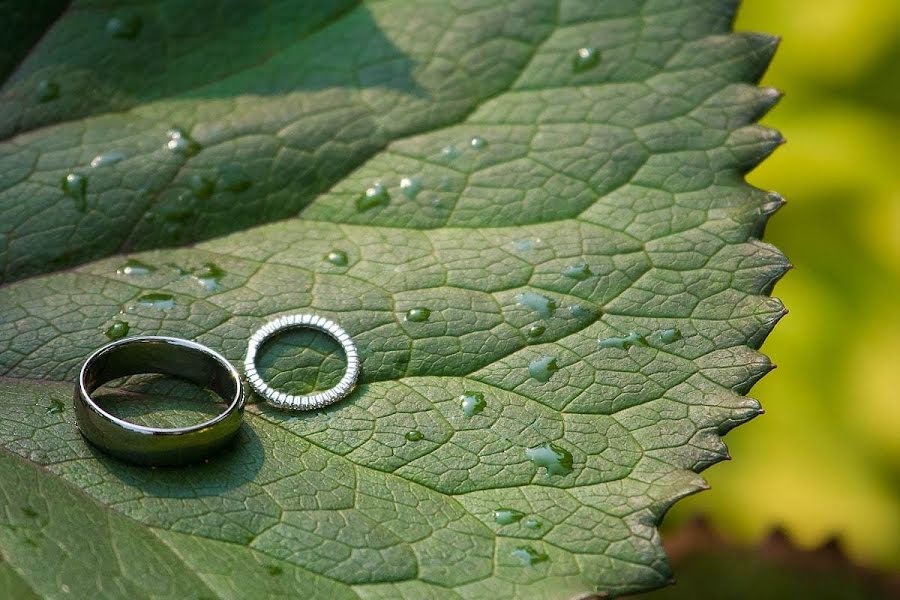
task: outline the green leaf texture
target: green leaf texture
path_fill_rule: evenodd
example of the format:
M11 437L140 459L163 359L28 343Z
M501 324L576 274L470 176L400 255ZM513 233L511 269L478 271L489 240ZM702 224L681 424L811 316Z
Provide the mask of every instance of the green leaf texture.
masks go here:
M736 1L654 0L279 2L209 10L192 1L74 3L52 27L0 90L0 324L0 588L19 597L204 598L572 598L600 592L615 595L664 585L671 577L655 526L673 501L706 487L696 472L728 456L720 435L761 412L744 394L772 365L756 350L785 310L769 293L788 263L758 237L781 199L745 184L743 176L783 141L778 133L753 124L780 96L755 85L775 50L773 37L730 32ZM335 319L356 339L363 359L363 383L349 399L316 414L284 414L253 403L235 450L184 469L144 469L121 464L89 448L75 431L69 398L76 371L87 354L127 328L130 334L166 334L198 340L240 364L248 336L270 316L309 310ZM316 336L293 334L274 343L262 367L282 389L301 391L333 385L344 363L336 348ZM156 396L180 397L181 392L157 388Z

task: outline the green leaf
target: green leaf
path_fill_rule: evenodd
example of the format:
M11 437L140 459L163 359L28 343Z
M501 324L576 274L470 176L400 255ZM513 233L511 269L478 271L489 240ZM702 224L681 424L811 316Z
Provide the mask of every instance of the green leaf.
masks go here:
M663 585L670 575L655 526L669 505L705 485L696 472L728 456L720 435L761 412L757 402L741 395L772 366L756 349L785 310L767 294L788 266L781 253L757 239L781 199L744 184L743 175L782 142L779 134L753 124L779 97L755 86L776 45L770 36L730 33L733 1L435 2L287 3L206 14L192 3L134 4L126 13L94 3L69 9L3 87L0 214L4 287L0 288L0 482L10 508L0 516L1 579L45 595L134 595L238 597L281 594L331 598L566 598L598 591L619 594ZM350 398L324 411L296 416L252 404L236 450L190 468L151 470L124 465L89 448L75 430L68 401L76 371L88 353L114 336L154 333L196 339L240 363L248 336L269 317L302 310L327 315L349 331L362 351L363 383ZM260 359L265 375L285 391L321 390L333 384L344 366L337 348L319 335L299 333L279 338ZM191 391L150 380L139 403L112 402L126 417L172 422L204 413L196 402L170 412ZM58 82L58 97L38 103L33 90L41 80Z

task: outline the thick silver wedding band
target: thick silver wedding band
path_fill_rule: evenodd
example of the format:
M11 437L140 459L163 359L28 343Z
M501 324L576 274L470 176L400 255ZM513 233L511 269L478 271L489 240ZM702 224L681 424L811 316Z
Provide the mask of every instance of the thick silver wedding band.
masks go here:
M239 373L223 356L200 344L176 338L159 336L136 336L112 342L91 354L83 365L75 388L74 401L77 427L85 438L103 451L129 462L151 465L171 465L189 463L208 457L232 440L240 428L244 404L243 388ZM163 374L184 379L212 390L226 402L224 412L209 420L189 427L171 428L157 428L138 425L112 415L97 404L90 395L98 388L109 381L125 376L150 373Z
M359 375L360 365L358 352L349 334L333 321L324 317L310 314L281 316L269 322L254 333L249 340L244 366L247 380L253 389L269 403L278 408L292 410L309 410L323 408L345 397L354 389ZM257 352L265 342L280 331L293 328L307 328L320 331L332 337L341 345L346 357L347 365L345 373L337 385L328 390L310 395L291 395L275 390L263 380L256 367Z

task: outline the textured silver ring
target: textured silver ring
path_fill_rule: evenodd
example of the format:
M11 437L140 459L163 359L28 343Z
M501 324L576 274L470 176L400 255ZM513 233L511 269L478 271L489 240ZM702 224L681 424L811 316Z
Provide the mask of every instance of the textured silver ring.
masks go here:
M309 410L322 408L338 401L347 396L354 388L358 378L360 367L358 351L349 334L335 322L320 316L309 314L281 316L267 323L255 332L250 338L244 364L247 380L255 392L265 399L268 403L278 408L290 410ZM346 357L347 364L345 373L337 385L328 390L308 395L292 395L277 391L264 381L257 370L256 361L258 351L266 341L279 332L296 328L306 328L320 331L334 338L341 345Z

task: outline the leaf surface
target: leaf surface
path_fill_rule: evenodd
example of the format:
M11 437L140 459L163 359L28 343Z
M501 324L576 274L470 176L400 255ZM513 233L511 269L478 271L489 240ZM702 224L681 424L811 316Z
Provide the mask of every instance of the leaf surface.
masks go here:
M64 585L82 595L243 597L262 593L334 598L566 598L599 591L617 594L663 585L670 576L655 526L670 503L705 486L696 472L728 455L719 436L761 412L757 402L741 395L772 366L756 349L785 310L768 293L788 266L781 253L757 239L781 199L746 185L742 176L781 143L779 134L753 124L779 97L755 86L776 45L770 36L730 33L734 2L521 2L284 3L222 14L178 13L193 3L134 4L127 14L94 2L72 6L4 85L0 155L3 286L0 290L0 445L0 473L10 509L2 517L0 582L55 597ZM148 470L124 465L92 451L75 431L68 399L77 368L88 353L124 330L197 339L240 363L248 336L269 317L302 310L333 317L354 337L363 357L363 384L349 399L316 414L291 415L252 405L237 449L193 468ZM343 362L334 345L313 334L284 335L260 360L268 378L290 392L327 388L339 377ZM130 403L130 417L144 418L145 407L185 396L175 388L150 384L151 403ZM34 88L42 80L60 81L58 98L35 103ZM132 37L108 33L137 15L142 25ZM53 559L33 560L42 545L54 546ZM73 31L94 31L76 43Z

